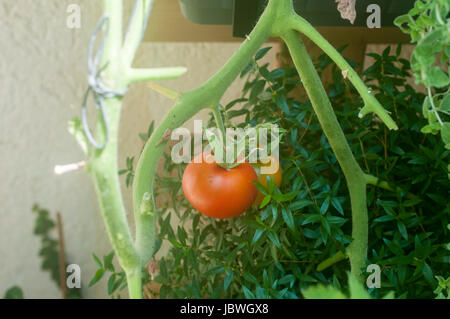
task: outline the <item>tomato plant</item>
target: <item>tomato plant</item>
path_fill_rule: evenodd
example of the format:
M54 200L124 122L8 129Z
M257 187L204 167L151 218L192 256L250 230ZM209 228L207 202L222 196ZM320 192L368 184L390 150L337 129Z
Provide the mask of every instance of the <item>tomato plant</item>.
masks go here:
M71 129L87 156L87 170L93 177L106 227L120 265L125 272L130 298L142 298L143 267L154 255L163 240L167 239L173 246L169 255L160 262L161 297L196 297L299 298L306 287L317 282L332 284L339 289L346 284L348 265L353 279L364 283L366 266L371 261L383 266L384 288L396 288L404 297L429 297L436 284L436 273L442 286L448 273L448 256L444 252L444 238L448 238L448 176L441 173L448 151L431 136L422 137L417 125L417 101L422 99L405 83L411 66L399 59L402 68L398 68L387 50L365 74L366 82L376 81L368 86L343 56L312 26L294 11L292 0L270 0L259 20L240 48L217 73L196 90L180 93L151 84L161 93L174 100L175 105L152 132L139 157L135 171L131 173L132 159L124 172L132 179L135 238L131 234L126 216L118 177L117 146L122 98L130 84L158 79L178 77L185 72L185 68L136 69L132 67L134 56L143 34L151 8L152 0L138 0L124 40L122 36L122 2L104 0L105 13L93 37L107 24L104 51L89 63L91 75L81 118L71 122ZM170 227L171 213L154 203L159 190L155 185L162 181L156 174L157 164L173 131L203 109L212 111L215 125L224 131L224 119L246 114L243 126L255 126L261 123L278 122L288 132L283 138L280 158L284 176L281 184L259 184L264 195L264 211L251 210L237 218L204 221L184 200L177 197L182 185L189 200L204 213L221 217L239 214L254 201L256 191L250 183L257 176L248 164L242 164L229 171L220 171L216 165L206 167L207 175L192 165L186 169L186 182L176 181L170 193L175 212L181 220L176 232ZM274 35L283 39L294 66L269 71L267 65L259 66L257 61L269 50L259 48ZM253 76L244 86L243 95L239 101L221 108L220 103L224 93L239 74ZM95 134L91 134L86 123L86 101L89 91L95 92L99 115ZM313 64L299 33L312 40L326 55ZM325 89L317 72L332 62L335 83ZM436 82L440 86L449 83L444 74L433 67L429 74ZM308 98L300 101L287 93L301 86ZM185 230L184 223L191 218L192 229ZM219 186L209 187L208 175ZM444 136L447 141L447 127L441 119ZM232 109L240 101L247 103L239 109ZM435 211L430 212L428 203L431 199ZM448 28L439 26L440 33L448 32ZM174 169L169 159L165 167ZM446 102L442 109L446 115Z
M254 201L257 193L257 189L253 183L257 178L255 171L249 163L245 162L233 168L226 169L218 165L215 161L213 156L209 152L205 152L198 155L185 169L182 180L183 190L186 197L191 204L200 212L208 216L216 218L229 218L238 216L245 212L251 205Z

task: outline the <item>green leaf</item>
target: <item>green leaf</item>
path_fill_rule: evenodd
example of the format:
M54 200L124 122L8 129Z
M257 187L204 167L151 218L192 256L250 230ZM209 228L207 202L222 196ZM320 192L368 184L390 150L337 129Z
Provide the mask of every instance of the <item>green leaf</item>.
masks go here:
M260 49L255 55L255 60L257 61L263 58L271 48L272 47L267 47Z
M114 250L107 255L103 257L104 265L104 269L113 272L115 271L114 267L112 263L114 256L115 253Z
M300 210L305 207L312 205L314 203L310 200L301 199L303 200L298 200L290 204L289 208L291 209L289 210L295 211Z
M403 238L406 240L408 239L408 235L406 227L403 222L399 221L397 223L398 229Z
M260 208L262 208L266 206L270 201L272 197L270 196L272 195L266 195L263 199L259 207Z
M243 290L244 294L247 299L256 299L255 295L245 286L243 286Z
M255 232L255 233L252 240L253 243L256 243L263 233L264 233L265 229L257 229Z
M330 203L330 199L328 196L323 202L320 208L320 212L322 215L326 213L328 209Z
M99 268L103 268L102 262L101 261L98 256L95 255L97 254L93 254L93 258L95 263Z
M288 193L282 194L272 194L272 198L278 202L285 202L290 201L295 198L300 191L298 190L294 191L292 191Z
M339 199L335 197L331 199L331 203L334 208L343 216L344 214L344 212L341 204L339 200L337 200Z
M448 112L450 112L450 94L447 94L442 100L439 106L439 109Z
M101 268L97 270L94 276L90 282L88 286L90 287L92 286L100 280L103 276L105 272L104 269Z
M114 293L116 274L114 273L112 274L111 274L108 280L107 286L108 288L108 295L110 295Z
M444 122L441 129L441 134L443 142L446 144L450 144L450 122Z
M297 231L295 225L294 218L291 211L284 208L282 208L282 213L283 219L290 230L295 234L297 233Z
M435 87L440 88L447 86L450 84L450 78L440 67L436 66L430 70L429 81L430 81L430 85Z
M424 262L422 270L423 275L430 285L434 286L435 284L435 280L433 274L433 272L431 268L428 264L427 262Z
M230 285L234 277L234 273L232 271L228 270L226 270L226 275L224 281L224 291L226 291Z
M278 236L275 232L271 231L270 230L267 234L267 235L272 242L274 243L277 248L281 248L281 246Z

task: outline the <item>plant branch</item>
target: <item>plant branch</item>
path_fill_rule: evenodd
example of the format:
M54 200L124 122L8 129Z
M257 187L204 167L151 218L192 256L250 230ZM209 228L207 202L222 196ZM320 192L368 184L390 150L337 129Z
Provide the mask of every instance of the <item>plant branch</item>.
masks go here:
M368 236L368 220L366 202L366 186L363 172L355 159L347 142L344 134L333 111L330 101L317 72L299 35L294 31L285 31L281 36L287 45L292 57L295 66L298 72L325 134L333 150L345 176L350 195L352 212L352 234L353 240L348 250L352 272L356 278L361 278L361 271L365 264L365 259L367 254Z
M152 8L154 0L138 0L136 6L133 10L133 13L130 19L126 36L122 50L122 57L124 62L127 66L131 66L137 50L144 34L147 20Z
M118 256L119 263L127 274L127 279L130 287L137 286L131 281L139 279L139 285L141 273L131 271L140 267L140 258L135 249L127 221L120 187L117 158L119 125L122 102L121 98L104 98L105 113L109 126L109 141L103 150L93 149L91 145L88 152L89 156L86 170L92 175L97 193L99 198L101 211L111 243ZM123 69L119 53L122 42L122 1L104 0L104 10L109 19L109 31L102 59L103 63L108 65L104 72L104 76L113 90L123 90L126 85L123 75ZM104 122L100 121L100 116L98 116L96 134L98 140L103 140L105 136ZM136 290L129 290L131 298L141 298L141 292ZM133 278L128 278L129 273L133 273Z
M131 83L145 82L153 80L162 79L172 79L177 78L185 74L188 70L184 67L169 67L167 68L142 68L134 69L132 68L127 71L127 79L128 83L133 84Z
M309 38L325 52L337 65L341 70L346 72L348 78L360 94L365 104L361 110L359 115L361 118L371 112L375 113L385 124L390 129L398 130L398 128L396 124L385 109L380 104L357 74L342 56L311 24L301 17L297 15L292 15L288 22L291 28L304 34Z

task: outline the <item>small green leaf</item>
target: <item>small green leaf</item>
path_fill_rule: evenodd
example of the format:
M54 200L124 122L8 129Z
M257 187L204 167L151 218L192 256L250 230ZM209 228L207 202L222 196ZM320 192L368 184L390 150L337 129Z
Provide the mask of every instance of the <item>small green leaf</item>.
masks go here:
M263 233L264 233L265 229L257 229L255 232L255 233L252 240L253 243L256 243Z
M450 122L444 122L441 129L441 134L443 142L446 144L450 144Z
M244 294L247 299L254 299L256 298L254 294L245 286L243 286L243 290Z
M104 267L105 270L109 270L109 271L113 272L115 271L114 267L112 263L114 256L115 253L114 250L107 255L103 257Z
M271 231L270 230L267 234L270 240L274 243L277 248L281 248L281 246L278 236L275 232Z
M440 67L436 66L431 69L429 77L430 84L435 87L440 88L447 86L450 84L450 78Z
M101 268L97 270L93 278L90 282L88 286L90 287L92 286L100 280L103 276L105 272L104 269Z
M226 275L224 281L224 291L226 291L230 285L234 277L234 273L232 271L228 270L226 270Z
M296 230L295 225L294 218L291 211L284 208L282 208L282 213L283 219L290 230L295 234L297 233Z
M403 238L406 240L408 239L408 235L406 227L403 222L399 221L398 220L397 224L399 231Z
M262 208L266 206L270 201L272 197L270 196L272 195L266 195L263 199L261 203L259 208Z
M99 257L94 254L93 253L93 258L95 262L95 263L99 268L103 268L102 262L100 261Z
M264 57L271 48L272 47L267 47L260 49L255 55L255 60L257 61Z
M108 280L107 286L108 288L108 295L110 295L114 293L116 274L114 273L112 274L111 274Z

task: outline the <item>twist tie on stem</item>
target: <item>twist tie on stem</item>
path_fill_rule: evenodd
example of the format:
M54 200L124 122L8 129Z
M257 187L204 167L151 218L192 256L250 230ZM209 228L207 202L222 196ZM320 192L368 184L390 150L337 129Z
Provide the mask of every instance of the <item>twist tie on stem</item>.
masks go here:
M88 89L87 89L83 99L81 111L81 119L84 132L90 144L95 148L100 150L105 148L109 140L109 128L103 101L106 98L123 97L126 93L127 89L120 91L115 91L107 87L102 81L100 76L102 71L109 65L106 62L100 69L98 68L108 34L109 30L109 18L104 15L100 20L91 38L88 53ZM100 111L105 131L105 140L102 145L98 143L93 136L87 122L87 102L91 91L94 97L96 106ZM97 51L94 56L94 48L97 37L104 25L106 25L106 29L100 43Z

